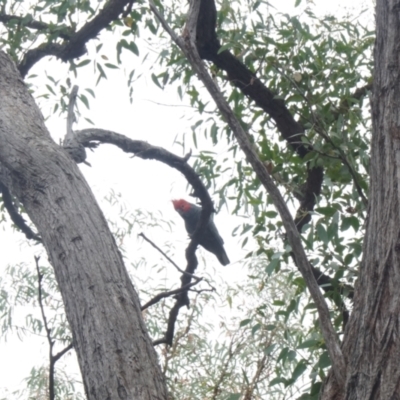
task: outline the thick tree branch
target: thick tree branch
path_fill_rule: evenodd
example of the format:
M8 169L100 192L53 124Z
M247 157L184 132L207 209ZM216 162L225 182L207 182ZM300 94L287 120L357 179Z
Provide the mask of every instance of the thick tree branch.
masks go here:
M92 20L88 22L78 31L71 34L67 41L62 44L53 43L43 44L36 48L28 51L25 55L22 61L18 67L22 77L25 77L34 64L44 57L50 55L55 56L65 62L72 59L80 57L86 53L86 43L90 40L98 36L100 32L123 13L125 6L131 3L131 0L111 0L106 2L102 10Z
M206 87L232 131L248 161L252 166L258 177L270 196L281 217L290 244L297 260L299 269L303 276L317 308L322 332L333 366L336 379L340 384L344 385L345 379L345 364L343 355L341 351L339 341L331 322L328 308L324 298L313 275L310 264L306 256L299 233L283 198L270 176L266 167L259 157L246 132L245 132L208 72L198 53L196 45L196 37L198 18L201 2L197 0L192 0L183 37L177 39L176 43L181 49L191 64L198 77ZM165 21L161 20L162 25L167 25ZM151 9L155 9L154 3Z
M154 146L145 141L135 140L129 138L125 136L112 131L94 128L83 129L75 132L77 139L86 147L93 147L93 142L99 142L99 144L112 144L118 147L124 152L133 154L137 157L147 160L153 159L161 162L181 172L193 189L193 196L198 197L201 201L203 208L207 206L213 212L213 207L211 199L208 192L197 173L187 162L190 155L180 157L160 147Z

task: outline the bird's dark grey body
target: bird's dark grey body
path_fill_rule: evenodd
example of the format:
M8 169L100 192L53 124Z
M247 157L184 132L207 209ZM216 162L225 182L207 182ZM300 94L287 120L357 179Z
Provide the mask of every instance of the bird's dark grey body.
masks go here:
M211 216L205 231L201 236L199 240L199 244L217 257L221 264L225 266L230 263L229 259L223 246L224 242L217 229ZM201 215L202 207L187 202L183 200L174 201L175 210L179 213L184 220L186 229L190 237L194 232Z

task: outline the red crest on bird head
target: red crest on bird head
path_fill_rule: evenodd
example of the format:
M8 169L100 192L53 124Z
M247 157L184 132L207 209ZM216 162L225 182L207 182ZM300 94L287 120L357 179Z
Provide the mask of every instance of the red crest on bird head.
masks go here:
M178 200L172 200L173 205L175 210L177 211L179 210L185 212L186 212L191 208L191 204L186 201L187 200L180 199Z

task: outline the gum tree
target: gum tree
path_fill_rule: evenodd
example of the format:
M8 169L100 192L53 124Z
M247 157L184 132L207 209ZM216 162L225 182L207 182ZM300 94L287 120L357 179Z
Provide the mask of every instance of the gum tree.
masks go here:
M13 220L28 236L43 243L50 258L65 307L88 398L166 398L166 391L152 345L174 345L175 325L182 307L190 304L190 289L198 281L195 275L197 238L214 209L207 189L212 188L219 204L234 203L234 213L248 212L253 219L241 228L245 242L251 232L261 293L269 281L285 276L294 293L289 304L276 300L275 324L262 324L256 319L264 312L261 304L255 307L253 315L241 324L266 337L296 313L306 324L289 346L268 343L268 355L274 359L274 371L269 380L270 387L293 388L300 376L309 381L301 399L321 398L391 398L398 390L396 322L398 318L396 287L398 242L397 203L397 65L399 20L396 1L377 0L374 76L371 71L373 35L361 23L315 16L311 8L304 7L303 17L273 14L273 8L262 2L216 2L209 0L167 4L112 0L98 7L90 2L39 2L21 15L14 2L5 2L0 20L4 25L3 46L17 66L2 52L1 59L0 177L3 201ZM75 163L86 162L85 146L92 148L107 142L142 158L160 161L182 173L203 205L202 218L186 252L187 264L169 314L164 336L151 343L141 316L140 305L106 222ZM22 81L32 67L48 55L69 63L72 74L92 63L101 79L106 77L105 68L118 68L123 51L140 55L139 36L147 28L161 45L157 67L151 77L156 86L176 85L179 95L198 111L199 119L193 126L194 145L200 129L213 143L226 142L229 157L222 162L201 149L192 169L190 154L179 157L157 147L97 128L74 131L72 127L76 91L65 83L61 87L57 110L68 114L68 129L62 148L54 143L45 127L42 116ZM116 64L85 58L87 45L106 29L113 31L116 45ZM19 199L38 232L34 232L19 219L11 197ZM230 398L251 398L261 382L261 371L253 382ZM372 136L369 132L369 109L365 97L372 92ZM276 239L281 242L277 251L267 244ZM214 398L219 395L219 387L215 385ZM131 73L128 84L134 85Z

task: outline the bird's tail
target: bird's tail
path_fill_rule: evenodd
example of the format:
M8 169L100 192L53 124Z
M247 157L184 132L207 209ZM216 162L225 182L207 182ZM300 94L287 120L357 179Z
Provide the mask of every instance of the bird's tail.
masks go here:
M224 248L222 246L222 252L221 250L217 256L220 263L224 266L225 266L231 263L226 253Z

